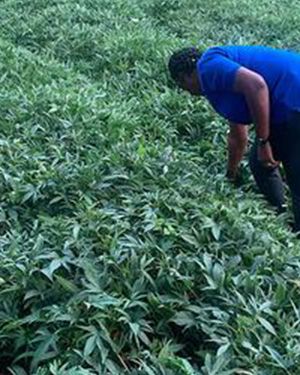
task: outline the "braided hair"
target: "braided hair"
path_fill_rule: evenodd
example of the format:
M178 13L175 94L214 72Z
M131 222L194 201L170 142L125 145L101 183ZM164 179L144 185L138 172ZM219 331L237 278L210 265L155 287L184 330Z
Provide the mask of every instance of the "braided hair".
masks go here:
M169 70L172 78L178 83L182 80L183 75L191 75L196 68L197 62L201 56L201 54L195 47L191 47L180 50L176 52L170 57L168 65Z

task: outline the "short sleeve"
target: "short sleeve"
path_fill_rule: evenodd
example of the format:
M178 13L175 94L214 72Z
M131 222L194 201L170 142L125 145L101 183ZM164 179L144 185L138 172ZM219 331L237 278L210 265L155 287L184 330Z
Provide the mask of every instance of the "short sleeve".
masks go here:
M204 56L204 58L199 60L197 67L204 95L207 91L207 93L224 91L232 91L233 89L236 74L241 65L227 57L216 53L211 56Z

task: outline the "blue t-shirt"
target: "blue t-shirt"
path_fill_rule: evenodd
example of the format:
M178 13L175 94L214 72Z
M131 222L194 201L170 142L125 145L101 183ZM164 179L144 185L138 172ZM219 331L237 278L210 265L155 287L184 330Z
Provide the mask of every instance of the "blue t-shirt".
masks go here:
M283 50L279 50L268 47L258 46L226 46L222 47L213 47L208 49L199 60L197 64L197 70L202 89L202 94L206 97L217 112L222 116L232 122L244 124L250 124L252 120L244 95L232 91L237 70L241 67L247 68L261 75L268 85L270 97L270 120L271 124L280 124L287 121L292 111L300 111L300 55L294 52Z

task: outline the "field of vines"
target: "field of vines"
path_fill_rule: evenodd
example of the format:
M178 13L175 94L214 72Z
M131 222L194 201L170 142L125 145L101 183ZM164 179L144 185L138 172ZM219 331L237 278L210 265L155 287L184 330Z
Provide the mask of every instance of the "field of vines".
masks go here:
M224 179L226 165L226 134L228 126L202 98L191 96L175 88L167 72L167 62L172 51L195 44L202 49L215 45L238 44L260 44L300 51L300 2L296 0L0 0L0 361L0 375L300 375L300 242L290 230L291 210L278 217L258 193L248 167L247 158L242 163L243 184L236 188Z

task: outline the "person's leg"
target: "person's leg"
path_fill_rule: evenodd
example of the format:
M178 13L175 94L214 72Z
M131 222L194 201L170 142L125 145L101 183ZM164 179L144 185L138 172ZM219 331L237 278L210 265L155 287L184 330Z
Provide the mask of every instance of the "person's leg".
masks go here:
M298 233L300 230L300 154L297 158L288 162L284 162L284 166L286 173L287 182L289 187L291 191L292 201L293 212L295 221L293 229Z
M251 171L253 175L257 185L260 191L272 205L276 208L278 213L284 212L284 185L278 168L273 169L269 169L262 166L258 159L257 154L257 144L255 143L252 147L250 154L249 162Z
M287 124L288 134L288 141L286 146L285 155L283 159L283 164L286 174L287 183L291 191L294 217L295 219L294 230L298 232L300 231L300 114L296 114L291 121Z

